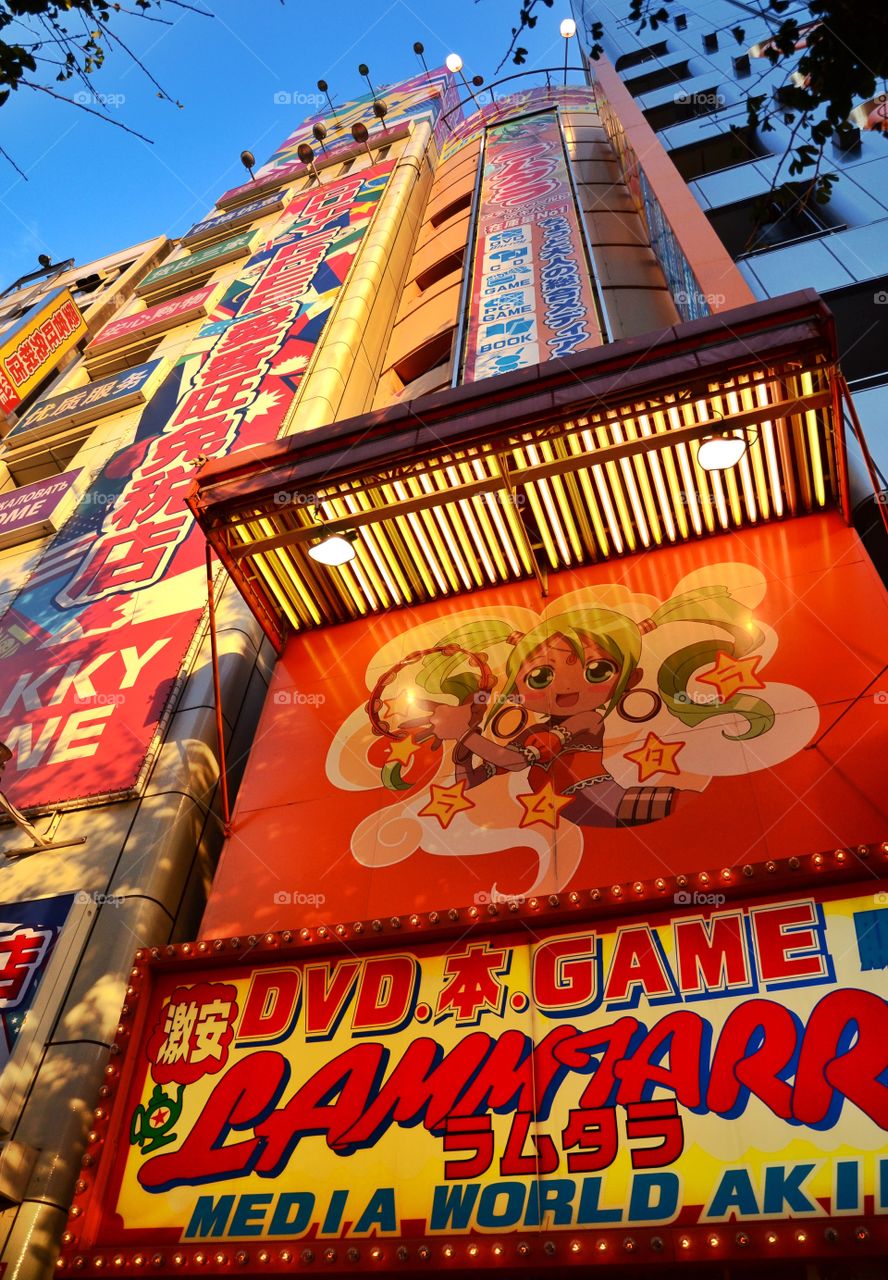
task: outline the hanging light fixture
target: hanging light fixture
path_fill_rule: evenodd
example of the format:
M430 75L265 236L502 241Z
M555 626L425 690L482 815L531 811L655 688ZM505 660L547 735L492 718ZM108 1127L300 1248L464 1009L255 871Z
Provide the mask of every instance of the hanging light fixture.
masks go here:
M565 42L564 79L565 88L567 84L569 43L571 38L576 34L576 24L573 18L564 18L560 25L560 34L564 38Z
M705 471L714 472L728 470L737 465L745 455L751 442L751 436L746 430L739 433L723 431L704 436L697 450L697 461Z
M345 564L356 558L356 550L354 544L357 538L357 530L346 530L339 534L329 534L308 549L308 555L314 560L329 567L337 567Z
M458 74L462 69L463 65L463 61L460 55L456 53L449 53L445 60L445 64L448 70L453 74Z

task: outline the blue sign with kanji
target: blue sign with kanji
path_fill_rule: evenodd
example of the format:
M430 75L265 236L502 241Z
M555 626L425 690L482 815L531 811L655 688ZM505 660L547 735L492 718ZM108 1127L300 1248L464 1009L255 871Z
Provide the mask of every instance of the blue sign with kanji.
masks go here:
M9 1058L47 967L55 944L67 918L74 896L69 894L40 900L0 906L0 1071Z

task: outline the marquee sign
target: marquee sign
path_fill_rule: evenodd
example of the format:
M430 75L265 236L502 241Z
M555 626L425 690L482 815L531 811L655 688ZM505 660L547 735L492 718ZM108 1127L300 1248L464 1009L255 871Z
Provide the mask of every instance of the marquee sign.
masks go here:
M139 366L121 371L54 396L42 399L6 436L7 445L28 442L56 431L63 426L72 426L93 421L144 403L150 396L161 379L166 364L161 358Z
M152 293L165 286L168 281L176 281L220 266L248 255L251 249L255 232L251 229L206 248L173 258L149 272L137 285L136 292L141 295Z
M0 408L8 413L16 409L39 383L77 343L87 333L87 323L68 289L59 289L50 294L38 309L30 313L0 336Z
M287 192L277 192L240 206L233 210L213 216L194 225L182 238L181 243L186 246L203 241L227 229L233 230L239 226L280 210L287 201Z
M86 1275L154 1248L189 1275L211 1260L285 1268L297 1247L305 1264L321 1256L331 1271L405 1261L575 1263L619 1259L627 1232L635 1255L713 1259L765 1241L764 1225L791 1217L793 1229L888 1212L888 1095L883 972L888 960L887 896L876 881L866 887L764 898L723 908L680 900L667 914L494 933L461 930L438 942L430 920L389 950L319 949L278 934L250 940L249 955L238 956L239 941L185 945L177 958L139 953L119 1039L125 1060L109 1069L110 1121L102 1103L65 1257ZM888 1241L885 1224L873 1221L874 1240Z
M87 359L94 353L103 354L118 347L125 346L128 342L156 334L206 315L214 296L219 290L220 286L209 284L201 288L185 294L180 294L162 303L122 317L113 319L105 325L87 347Z
M487 130L473 269L472 295L464 358L464 380L468 382L538 364L601 344L603 340L592 279L585 252L557 112L550 111L493 124Z
M71 894L28 902L8 903L0 906L0 1073L8 1060L20 1033L73 901Z

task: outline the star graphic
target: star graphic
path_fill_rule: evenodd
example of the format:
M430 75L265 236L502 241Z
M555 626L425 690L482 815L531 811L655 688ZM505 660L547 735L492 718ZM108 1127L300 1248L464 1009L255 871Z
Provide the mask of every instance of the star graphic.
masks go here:
M419 811L420 816L432 816L437 818L442 828L446 829L457 814L465 810L473 809L476 805L464 795L466 780L464 779L448 787L432 784L430 790L433 797L426 806Z
M406 766L410 763L415 753L416 749L415 745L411 737L407 736L404 739L392 742L389 749L388 762L399 762Z
M546 825L553 829L557 827L560 810L572 803L573 796L561 796L555 791L551 782L547 781L539 792L516 796L525 811L519 823L519 828L535 824Z
M152 1126L157 1127L161 1126L166 1120L169 1114L168 1110L164 1108L159 1108L152 1114L151 1121Z
M668 743L659 738L654 732L649 732L643 745L634 751L626 753L626 757L637 765L639 773L639 782L644 782L658 773L679 775L682 769L676 764L676 758L681 749L685 746L685 742Z
M743 659L734 658L721 649L712 669L697 677L700 682L712 685L716 688L722 700L726 702L737 693L746 689L761 689L765 686L755 673L762 657L758 655Z

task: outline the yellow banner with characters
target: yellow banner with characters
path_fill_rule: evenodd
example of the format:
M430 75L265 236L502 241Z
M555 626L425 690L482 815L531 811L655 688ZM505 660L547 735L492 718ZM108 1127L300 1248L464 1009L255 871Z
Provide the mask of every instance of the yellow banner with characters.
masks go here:
M211 952L201 963L159 960L149 966L100 1169L101 1209L91 1217L98 1243L143 1242L157 1236L195 1247L210 1242L448 1239L566 1231L572 1240L614 1229L714 1229L718 1224L878 1214L888 1198L884 969L888 959L888 895L858 890L730 903L713 894L684 894L667 915L499 933L483 930L443 942L424 936L388 950L323 952L271 945L242 959Z

